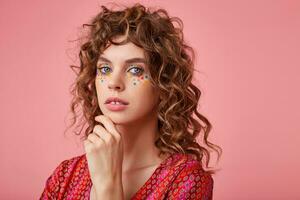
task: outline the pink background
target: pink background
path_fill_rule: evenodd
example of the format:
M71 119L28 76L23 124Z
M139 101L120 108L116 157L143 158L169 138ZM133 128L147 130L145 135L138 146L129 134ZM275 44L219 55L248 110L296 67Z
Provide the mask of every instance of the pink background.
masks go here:
M147 5L160 6L167 9L171 15L180 17L184 22L185 39L195 48L197 55L197 67L202 72L195 75L203 94L200 109L214 126L210 137L211 141L221 146L225 151L217 167L222 170L214 177L214 199L230 200L234 199L251 200L300 199L299 184L300 107L299 81L300 65L299 55L300 49L300 5L299 1L276 0L234 1L204 1L141 1ZM1 132L0 199L38 199L44 187L46 179L61 161L84 153L82 145L71 133L64 137L63 132L66 126L70 101L69 88L75 76L68 66L76 61L73 56L78 54L73 42L67 42L76 38L80 26L98 12L98 6L108 1L81 1L77 0L51 1L0 1L0 44L1 66L0 70L1 96Z

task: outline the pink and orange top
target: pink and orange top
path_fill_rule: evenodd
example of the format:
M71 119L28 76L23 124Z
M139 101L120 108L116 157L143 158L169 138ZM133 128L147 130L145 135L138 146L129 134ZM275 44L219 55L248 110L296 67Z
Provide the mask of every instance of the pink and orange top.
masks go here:
M156 168L154 172L141 188L132 196L132 200L154 200L173 199L171 200L188 199L211 200L213 197L213 179L210 174L203 169L199 161L195 160L190 154L174 153L168 157ZM42 200L71 200L75 199L90 200L90 192L92 185L88 168L86 156L84 154L63 161L58 165L46 181L45 186L40 198Z

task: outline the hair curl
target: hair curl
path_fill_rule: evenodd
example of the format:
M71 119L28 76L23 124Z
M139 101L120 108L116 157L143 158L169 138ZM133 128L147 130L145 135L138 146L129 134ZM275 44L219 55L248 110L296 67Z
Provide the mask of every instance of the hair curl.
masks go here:
M205 164L207 168L210 160L210 151L205 147L197 143L196 139L202 130L204 132L203 137L203 144L217 152L219 158L222 153L222 149L218 146L208 141L208 136L212 126L206 117L198 112L197 107L201 92L192 82L194 67L194 50L186 44L183 38L183 22L177 17L169 17L167 11L163 9L152 10L140 4L136 4L130 7L126 7L122 10L113 11L102 5L102 10L87 24L83 24L83 28L88 27L88 33L83 44L81 45L79 54L80 66L71 65L71 69L75 72L77 76L75 81L72 85L71 93L73 97L70 107L73 115L71 127L77 122L76 107L81 106L82 110L81 123L77 127L81 126L81 130L75 135L80 135L86 123L88 123L82 138L86 139L93 129L96 124L94 118L98 115L103 114L98 105L95 83L96 65L99 56L106 48L108 44L120 45L130 42L144 49L146 58L150 71L151 77L150 81L160 92L160 101L158 107L158 123L159 135L155 142L156 147L160 149L160 153L172 153L177 152L194 154L197 160L201 162L204 154L207 158ZM118 43L113 42L113 38L124 34L127 36L124 42ZM203 125L192 116L193 112ZM209 174L214 174L216 170L208 170ZM75 68L79 69L78 73L75 69Z

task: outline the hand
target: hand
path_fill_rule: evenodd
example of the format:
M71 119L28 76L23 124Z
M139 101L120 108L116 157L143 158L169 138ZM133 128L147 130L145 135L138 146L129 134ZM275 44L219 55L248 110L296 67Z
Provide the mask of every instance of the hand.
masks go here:
M95 125L92 133L89 134L87 138L84 142L84 147L86 154L88 165L89 170L92 182L95 186L95 189L110 188L114 184L118 183L122 183L122 172L123 150L123 145L121 136L116 129L114 124L109 117L103 115L95 116L95 120L103 124L105 126L99 125Z

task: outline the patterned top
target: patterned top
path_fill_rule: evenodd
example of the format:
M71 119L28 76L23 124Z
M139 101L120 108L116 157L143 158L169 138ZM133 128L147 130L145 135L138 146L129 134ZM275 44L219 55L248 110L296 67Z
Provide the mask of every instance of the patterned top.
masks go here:
M210 174L203 169L200 163L189 154L173 153L168 157L156 168L154 172L146 182L133 196L130 200L144 200L183 199L211 200L213 197L213 180ZM63 199L68 200L75 199L86 200L90 200L90 192L92 185L89 173L86 156L84 154L61 162L55 169L46 181L44 189L39 200L59 200Z

